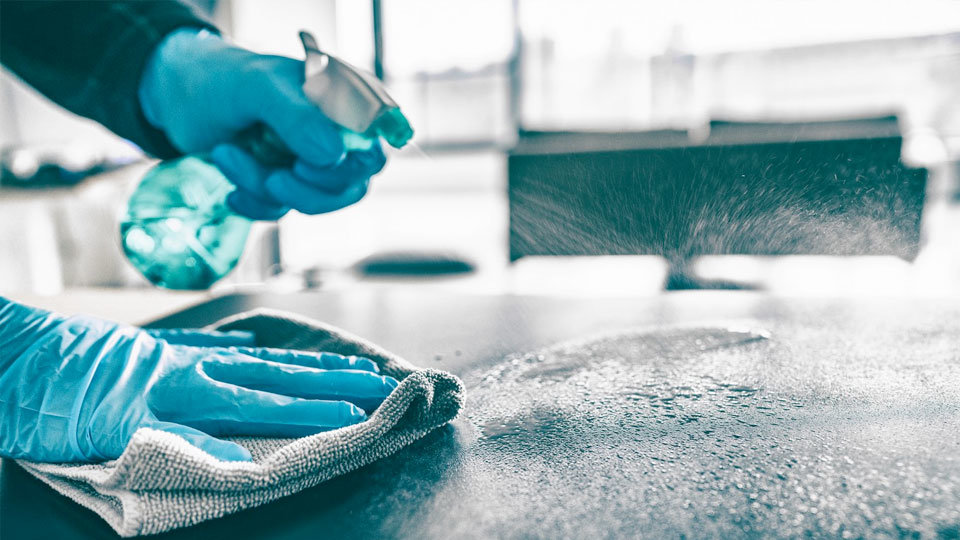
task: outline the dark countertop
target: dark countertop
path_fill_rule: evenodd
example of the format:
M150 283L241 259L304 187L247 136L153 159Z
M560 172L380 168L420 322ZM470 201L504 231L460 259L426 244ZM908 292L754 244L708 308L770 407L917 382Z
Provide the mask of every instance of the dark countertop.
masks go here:
M565 299L538 297L452 295L409 290L225 296L155 322L157 326L198 326L253 307L281 308L327 321L368 338L422 366L449 370L463 377L468 389L468 409L455 423L395 455L307 491L258 508L162 536L166 538L221 538L410 537L796 536L833 537L926 536L960 539L960 303L955 300L778 298L755 292L690 292L631 299ZM0 470L0 538L104 538L113 534L97 516L60 496L7 461ZM637 327L662 330L537 357L503 359L562 341ZM702 345L722 333L697 334L690 325L733 326L766 330L770 338L722 347Z

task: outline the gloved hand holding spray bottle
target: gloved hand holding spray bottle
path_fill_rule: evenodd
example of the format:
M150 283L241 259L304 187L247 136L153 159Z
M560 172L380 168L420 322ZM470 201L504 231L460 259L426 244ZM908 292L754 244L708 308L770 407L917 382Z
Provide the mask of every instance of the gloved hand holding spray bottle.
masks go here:
M232 144L158 164L147 173L132 196L120 228L123 251L134 266L153 284L172 289L206 289L234 269L243 251L252 222L250 216L277 219L302 193L302 203L312 214L335 209L357 201L366 191L355 188L311 206L309 188L296 180L279 175L269 177L265 187L246 177L242 169L289 169L322 176L324 172L308 163L299 162L291 149L301 142L289 132L302 128L304 139L319 136L295 124L284 138L262 120L238 131ZM376 78L319 49L313 36L303 31L300 35L306 54L302 92L338 129L345 155L356 155L355 161L342 163L338 169L356 172L381 168L384 159L377 140L381 137L393 147L402 148L414 134L402 112ZM146 117L162 127L182 149L208 147L204 133L198 133L195 119L175 100L176 91L151 90L148 83L146 95L141 91ZM214 62L209 69L223 69L235 56L253 53L226 46L218 37L208 45ZM251 195L268 198L281 191L289 200L277 200L274 208L258 208ZM236 119L225 117L215 122L215 129L229 129L229 123L246 121L240 113ZM260 57L282 63L270 69L299 68L283 57ZM207 115L225 105L215 101L198 114ZM269 110L249 114L253 119L269 114ZM204 69L196 60L188 68ZM297 117L288 115L287 123L297 123ZM188 81L176 80L189 90ZM244 163L251 155L257 162Z

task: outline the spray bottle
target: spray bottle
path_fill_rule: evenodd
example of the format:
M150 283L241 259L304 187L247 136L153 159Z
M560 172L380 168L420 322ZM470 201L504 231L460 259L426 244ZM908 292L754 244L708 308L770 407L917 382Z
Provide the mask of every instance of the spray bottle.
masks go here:
M229 273L237 265L244 248L253 221L235 213L227 203L227 196L235 188L205 154L196 154L160 163L147 172L131 197L121 225L121 243L128 260L153 284L170 289L204 290ZM368 150L379 136L396 149L404 146L413 135L412 127L377 78L319 49L313 35L301 31L300 37L306 52L304 94L341 128L343 143L348 150ZM238 134L234 142L268 167L290 167L295 158L273 130L264 124L257 124Z

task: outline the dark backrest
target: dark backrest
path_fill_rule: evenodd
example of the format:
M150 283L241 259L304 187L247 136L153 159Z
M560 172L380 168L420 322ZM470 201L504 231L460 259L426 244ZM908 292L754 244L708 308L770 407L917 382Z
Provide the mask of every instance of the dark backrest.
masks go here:
M894 116L875 119L801 124L742 124L714 122L705 141L693 145L685 133L673 131L638 133L523 133L508 159L511 261L529 255L657 254L676 261L707 254L820 254L843 255L890 254L909 259L916 256L920 239L920 221L927 170L906 168L900 161L901 137Z

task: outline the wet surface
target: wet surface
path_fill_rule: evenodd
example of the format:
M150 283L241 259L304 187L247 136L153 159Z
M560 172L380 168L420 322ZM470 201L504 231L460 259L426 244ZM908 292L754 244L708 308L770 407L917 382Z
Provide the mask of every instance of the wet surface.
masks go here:
M314 538L319 534L362 538L599 537L960 537L960 307L950 302L854 301L779 299L751 293L681 293L644 301L563 301L517 298L352 297L349 310L335 295L318 298L256 297L248 302L301 311L367 336L424 365L452 370L463 378L468 388L467 409L455 423L389 458L276 503L168 535L163 538ZM5 524L13 517L29 524L31 532L66 537L102 537L105 525L15 468L4 463L0 492ZM189 315L201 324L223 312Z
M652 537L698 536L807 536L866 537L953 535L960 520L960 466L956 444L960 421L957 399L942 400L951 389L938 385L939 399L906 380L890 381L890 365L877 358L868 366L853 361L837 367L832 359L819 366L791 364L777 340L733 332L727 340L716 328L636 333L558 348L509 360L472 381L467 421L475 432L469 450L458 463L458 477L434 498L447 502L444 512L461 517L430 533L481 537L510 535L511 531L534 530L546 536L628 536L641 532ZM863 384L895 386L897 390L865 400L862 394ZM936 374L960 384L959 370ZM812 376L834 370L842 371L826 381ZM726 346L702 346L711 341L728 341ZM933 419L931 409L950 414Z

